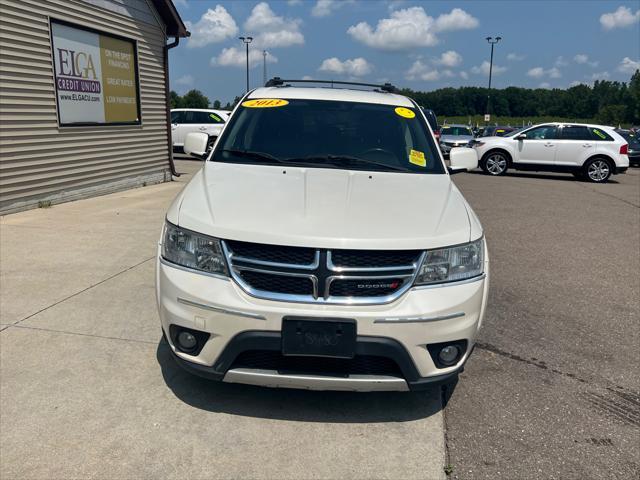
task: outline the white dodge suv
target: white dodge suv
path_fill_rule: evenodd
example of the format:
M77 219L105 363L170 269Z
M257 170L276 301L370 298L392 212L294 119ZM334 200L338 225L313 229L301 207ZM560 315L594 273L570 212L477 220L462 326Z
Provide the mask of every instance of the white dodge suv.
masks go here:
M629 166L628 145L625 139L614 131L614 127L586 124L548 123L521 130L502 137L483 137L471 142L477 153L480 167L489 175L504 175L509 168L520 170L560 172L572 173L577 177L598 183L606 182L611 175L625 172Z
M487 305L489 262L482 226L449 175L477 167L475 152L468 148L452 149L449 168L445 165L426 120L415 101L397 94L390 84L376 90L295 87L277 78L246 95L236 107L207 160L170 206L159 244L156 275L157 297L162 329L177 362L193 373L213 379L255 385L326 390L415 390L456 378L470 354ZM206 135L191 132L185 140L185 152L200 156L206 151Z

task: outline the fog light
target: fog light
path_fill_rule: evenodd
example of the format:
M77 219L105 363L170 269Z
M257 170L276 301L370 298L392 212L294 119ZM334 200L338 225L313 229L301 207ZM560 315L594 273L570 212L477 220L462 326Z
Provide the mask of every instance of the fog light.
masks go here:
M189 351L194 350L197 345L197 340L195 336L191 333L187 331L181 331L177 337L177 341L180 348L181 349L188 352Z
M454 345L449 345L444 347L439 351L438 356L439 360L445 365L449 366L455 364L458 359L460 355L460 350L458 346Z

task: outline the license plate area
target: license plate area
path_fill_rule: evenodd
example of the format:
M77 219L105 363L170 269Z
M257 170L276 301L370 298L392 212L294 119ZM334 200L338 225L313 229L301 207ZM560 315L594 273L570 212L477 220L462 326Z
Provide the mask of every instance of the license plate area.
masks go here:
M355 356L357 329L355 319L329 318L284 317L282 324L282 354L286 356L312 356L350 359Z

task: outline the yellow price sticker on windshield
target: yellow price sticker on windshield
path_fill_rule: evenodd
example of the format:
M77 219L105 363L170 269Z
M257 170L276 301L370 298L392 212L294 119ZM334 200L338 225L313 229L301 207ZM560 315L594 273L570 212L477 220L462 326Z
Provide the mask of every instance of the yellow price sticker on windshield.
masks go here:
M413 118L415 117L415 113L411 110L407 108L401 107L396 107L395 109L395 113L400 116L406 118Z
M596 129L592 129L593 133L594 133L598 136L603 139L606 139L606 135L601 132L600 130Z
M410 163L423 167L426 167L426 159L424 153L420 151L418 151L411 149L409 156L409 159Z
M289 103L287 100L279 99L255 99L253 100L249 100L242 103L242 107L255 108L264 108L281 107L286 105Z

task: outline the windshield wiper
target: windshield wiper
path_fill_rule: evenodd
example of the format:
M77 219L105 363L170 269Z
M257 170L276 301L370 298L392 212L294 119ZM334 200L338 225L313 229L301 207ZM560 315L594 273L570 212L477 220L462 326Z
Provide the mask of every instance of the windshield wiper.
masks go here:
M244 150L228 149L222 149L221 151L244 157L256 158L263 159L280 163L285 163L285 161L265 152L253 151Z
M373 160L353 156L343 155L325 155L323 156L313 156L298 158L289 158L283 161L295 163L318 162L327 162L336 166L343 166L339 163L335 163L335 161L342 162L358 163L368 165L376 165L390 170L408 172L411 170L399 166L391 165Z

